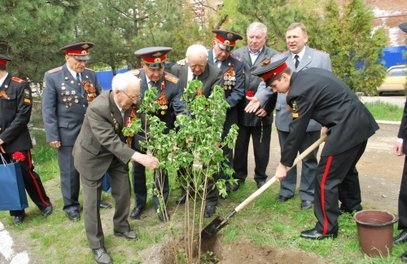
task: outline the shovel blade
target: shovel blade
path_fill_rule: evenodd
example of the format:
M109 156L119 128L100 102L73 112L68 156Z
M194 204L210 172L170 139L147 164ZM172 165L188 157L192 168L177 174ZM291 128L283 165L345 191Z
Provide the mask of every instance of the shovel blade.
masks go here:
M209 239L213 237L218 231L218 230L222 228L224 224L222 224L224 221L224 219L219 216L218 216L208 224L201 232L201 237L204 239Z

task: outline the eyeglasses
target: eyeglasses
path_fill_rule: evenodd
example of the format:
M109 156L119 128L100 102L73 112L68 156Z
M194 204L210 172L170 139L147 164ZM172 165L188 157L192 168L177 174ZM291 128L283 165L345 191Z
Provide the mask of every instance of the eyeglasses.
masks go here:
M123 90L120 91L125 94L130 100L134 101L138 100L137 101L142 97L139 95L130 95L128 94Z

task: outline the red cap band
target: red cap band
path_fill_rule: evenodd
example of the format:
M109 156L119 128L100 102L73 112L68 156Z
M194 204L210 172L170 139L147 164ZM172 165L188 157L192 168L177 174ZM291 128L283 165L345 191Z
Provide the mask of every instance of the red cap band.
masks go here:
M3 59L0 59L0 65L2 65L2 66L7 64L8 61Z
M87 49L83 50L85 49L81 49L79 50L66 50L65 53L67 55L80 56L84 56L89 55L89 50Z
M272 70L268 72L267 72L263 75L260 77L265 81L266 81L278 74L282 73L287 67L287 63L285 61L284 63Z
M224 38L220 35L217 34L215 38L216 40L225 45L230 46L235 46L236 41L234 40L228 40Z
M143 61L150 64L161 63L165 61L166 61L167 57L166 54L162 54L161 56L157 56L153 57L155 56L144 55L141 57Z

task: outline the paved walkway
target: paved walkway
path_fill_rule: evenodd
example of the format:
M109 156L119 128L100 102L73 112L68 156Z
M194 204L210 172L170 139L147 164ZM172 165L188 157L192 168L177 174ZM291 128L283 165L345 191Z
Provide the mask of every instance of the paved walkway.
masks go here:
M14 247L14 243L12 238L9 233L5 228L3 224L0 221L0 263L21 264L25 264L29 263L29 257L26 251L20 252L15 252L13 248Z

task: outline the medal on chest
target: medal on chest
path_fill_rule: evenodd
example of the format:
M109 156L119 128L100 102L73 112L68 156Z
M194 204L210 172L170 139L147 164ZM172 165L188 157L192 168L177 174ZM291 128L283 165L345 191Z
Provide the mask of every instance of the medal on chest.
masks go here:
M224 89L225 91L232 90L236 84L236 75L234 67L235 66L230 63L229 62L229 67L225 73L224 74Z

